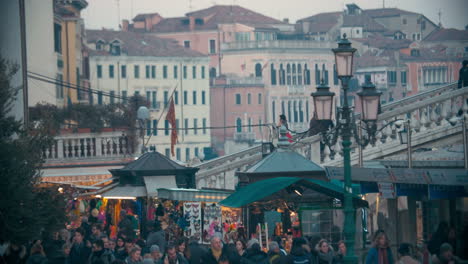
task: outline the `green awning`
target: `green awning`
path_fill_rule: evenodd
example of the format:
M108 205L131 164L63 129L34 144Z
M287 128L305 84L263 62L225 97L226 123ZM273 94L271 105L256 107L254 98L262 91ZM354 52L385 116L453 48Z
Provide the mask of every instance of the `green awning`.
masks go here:
M301 186L314 191L342 201L344 200L344 189L336 184L319 180L293 177L278 177L264 180L253 183L240 189L219 203L222 205L228 207L233 207L237 208L259 201L284 189L293 184L301 185ZM366 207L368 206L367 202L363 200L357 195L353 195L353 202L356 207Z

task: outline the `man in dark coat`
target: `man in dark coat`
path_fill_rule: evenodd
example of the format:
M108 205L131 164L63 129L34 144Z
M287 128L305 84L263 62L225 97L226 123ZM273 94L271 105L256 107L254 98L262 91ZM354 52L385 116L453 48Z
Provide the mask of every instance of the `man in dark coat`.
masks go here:
M165 234L164 230L161 229L161 225L159 221L157 221L152 225L154 226L147 227L151 230L150 231L147 238L146 245L147 247L151 247L152 245L156 245L160 248L160 252L165 252L166 243Z
M190 264L201 264L202 262L202 257L207 253L206 249L201 246L200 245L196 239L192 239L189 243L189 248L190 256L189 260Z
M73 240L73 244L70 251L70 264L78 264L87 263L90 255L91 253L91 249L84 240L85 233L86 233L84 229L80 228L78 228L75 232Z
M462 67L459 72L458 88L460 88L468 86L468 60L464 60L462 63Z
M229 259L230 264L232 262L227 247L223 247L223 245L220 237L216 236L214 236L211 240L210 249L209 247L208 252L207 252L203 255L201 263L206 264L218 264L219 259Z
M165 263L174 264L189 264L189 263L183 255L177 252L176 247L173 243L169 243L166 248L166 251L163 257L161 258L159 263L162 264L167 264Z
M247 244L247 248L246 252L242 258L241 260L241 264L269 264L270 260L267 254L262 251L259 243L257 239L251 239Z
M93 251L90 257L90 259L89 263L92 264L111 264L115 259L115 258L111 251L104 248L104 244L102 240L96 240L93 244Z

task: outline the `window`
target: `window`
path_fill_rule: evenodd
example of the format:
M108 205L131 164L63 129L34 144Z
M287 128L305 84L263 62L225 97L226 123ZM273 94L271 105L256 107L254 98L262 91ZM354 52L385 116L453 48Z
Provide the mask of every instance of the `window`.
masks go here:
M114 104L115 102L115 91L110 91L109 96L110 104Z
M297 85L297 81L296 68L296 64L292 64L292 83L293 85Z
M168 91L164 91L163 97L164 103L164 107L167 107L168 103L168 98L169 100L168 95Z
M251 102L251 95L252 94L248 93L247 98L247 102L250 106Z
M150 65L146 65L145 68L145 75L146 79L149 79L150 77Z
M197 135L198 131L197 124L198 126L198 122L197 118L194 118L193 123L193 127L194 135Z
M157 135L158 129L157 131L158 120L153 120L153 135L156 136L157 136Z
M258 104L262 104L262 95L260 92L258 95Z
M298 115L297 106L297 102L295 101L294 100L293 104L294 122L297 123L298 121Z
M110 52L112 55L119 56L121 54L120 43L119 41L115 41L110 44Z
M258 77L262 77L262 67L260 63L256 63L255 66L255 76Z
M127 76L126 65L121 65L121 78L126 78Z
M216 52L216 41L214 40L209 40L209 50L210 54L215 54Z
M310 85L311 84L310 71L308 68L307 64L305 64L304 67L304 75L305 83L306 85Z
M334 85L338 85L338 77L335 63L333 66L333 73Z
M189 161L190 159L190 148L186 148L186 158L185 156L186 161Z
M156 66L151 66L151 78L154 79L156 78Z
M388 83L391 84L395 84L396 82L396 71L388 71L387 73Z
M297 67L297 75L298 73L297 81L298 85L302 85L303 84L302 73L303 75L302 68L301 64L298 64Z
M183 66L183 78L186 79L187 79L187 66Z
M199 149L200 148L196 147L194 149L194 156L197 157L199 156Z
M206 128L207 126L207 119L205 118L203 118L202 121L203 134L206 134L207 130Z
M139 96L140 94L140 92L138 91L134 91L134 96Z
M276 114L275 103L273 100L272 105L272 116L273 122L276 122Z
M103 93L104 92L100 91L98 93L98 105L102 105L103 103Z
M175 65L173 68L173 75L174 79L177 79L178 77L178 66Z
M157 104L156 97L157 99L156 95L156 91L152 91L151 104L151 106L154 110L155 109L157 108Z
M237 118L236 123L236 130L238 133L242 132L242 123L241 118Z
M184 47L186 48L190 48L190 41L189 40L185 40L184 43Z
M167 148L165 150L165 156L169 158L170 158L170 150L171 149Z
M272 85L276 85L277 83L276 74L276 70L274 68L274 64L271 64L270 68L271 74L270 73L271 79L271 83Z
M193 91L193 105L196 105L197 103L197 92L195 91Z
M62 29L60 24L55 24L54 22L54 51L61 54L62 52L61 35L61 31Z
M166 79L167 79L168 75L167 70L168 72L167 65L164 65L163 68L163 78Z
M127 91L122 91L122 96L123 102L126 102L127 98Z
M281 101L281 114L286 115L285 108L285 102L283 101Z
M291 103L291 101L288 101L288 121L292 121L292 117L291 119L292 116Z
M165 120L164 132L166 136L169 135L169 120Z
M206 92L204 91L202 91L202 96L201 101L202 99L202 105L205 105L206 103Z
M185 120L184 118L185 133L185 135L188 135L189 122L187 118Z
M302 106L302 101L299 101L299 121L300 123L304 122L304 114Z
M146 122L146 135L149 136L151 135L151 122L152 121L148 120Z
M63 79L63 75L61 74L57 74L57 78L56 91L56 98L61 99L63 99L64 95L63 84L62 85Z
M186 91L184 91L184 95L183 102L184 100L184 105L187 105L188 103L188 92Z
M181 159L181 149L180 148L176 148L176 159L180 161Z
M421 23L421 30L425 30L426 28L426 22L424 19Z
M252 132L252 120L249 116L248 121L248 132Z
M322 78L324 79L324 83L327 85L329 84L328 69L327 71L324 63L322 66L322 72L323 76Z
M279 77L279 83L280 85L284 85L285 83L285 71L283 67L283 64L280 64Z
M408 84L407 83L407 72L405 71L403 71L399 74L401 74L401 83L404 85Z
M236 31L235 36L236 41L250 41L250 32L237 32Z
M286 67L287 79L286 83L288 84L286 85L291 85L291 67L289 63L288 63Z
M201 78L204 79L205 79L205 66L202 66L201 69Z
M216 70L213 66L210 70L209 75L210 78L215 78L216 76Z
M306 121L310 120L309 119L309 102L310 101L306 100Z
M315 79L316 85L320 84L321 79L320 72L319 68L317 64L315 64Z
M360 30L358 29L356 29L356 34L360 34Z
M112 78L110 79L114 78L114 65L109 65L109 78Z
M235 96L236 104L239 105L241 104L241 94L236 94Z
M102 78L102 65L97 65L97 78Z
M196 79L196 66L192 66L192 79Z
M402 23L402 24L406 25L404 24L407 24L407 19L405 18L403 18Z
M134 65L134 78L138 79L140 76L139 69L139 65Z
M179 95L178 91L175 91L174 94L174 101L175 105L178 105L179 101L178 98L179 100Z

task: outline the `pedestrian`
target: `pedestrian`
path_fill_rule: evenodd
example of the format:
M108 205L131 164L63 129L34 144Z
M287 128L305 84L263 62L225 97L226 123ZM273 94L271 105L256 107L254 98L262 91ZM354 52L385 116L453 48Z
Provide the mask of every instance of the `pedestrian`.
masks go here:
M147 246L150 247L153 245L157 245L161 251L161 252L165 252L165 248L166 244L165 233L163 229L162 231L161 224L159 221L155 221L152 225L149 226L150 231L147 238Z
M459 73L458 88L460 88L468 86L468 60L464 60L462 63L462 67L460 68Z
M449 231L447 237L447 243L448 243L452 246L453 252L456 255L460 254L458 253L459 249L460 243L458 239L457 233L455 227L453 227L453 226L449 228Z
M232 252L233 262L238 263L240 263L240 260L245 256L246 250L246 243L242 240L238 239L235 243L235 251Z
M448 243L444 243L440 246L439 253L432 256L432 264L464 264L468 263L468 261L461 260L461 259L453 254L453 250L452 246Z
M6 248L5 253L3 256L3 261L4 259L5 263L12 264L16 264L25 263L27 256L27 251L25 246L14 243L10 243L8 247Z
M345 244L343 240L341 240L337 242L338 247L338 251L336 252L335 261L337 264L341 264L344 263L344 257L345 257L347 253L347 249Z
M333 249L326 239L321 239L317 244L315 250L317 253L317 263L320 264L331 264L335 263L335 254Z
M279 117L279 122L277 127L280 128L283 126L287 129L286 138L287 136L288 140L290 143L293 142L293 138L289 130L288 122L285 115L283 114L282 113Z
M111 251L104 248L104 244L102 240L97 240L93 242L92 253L90 257L90 264L111 264L115 259L115 258Z
M189 250L186 243L186 239L183 237L178 240L176 245L177 247L177 252L182 255L187 259L189 259Z
M190 254L188 261L189 259L190 264L201 264L202 262L202 257L207 253L206 249L199 244L197 238L191 238L188 246Z
M125 260L126 263L129 264L141 264L142 262L141 254L141 250L140 248L135 246L136 247L134 247L130 249L128 257Z
M96 223L92 225L91 230L91 234L89 240L92 243L96 241L101 239L102 235L102 233L101 226L98 224Z
M60 236L58 231L54 232L52 232L51 236L46 240L42 244L46 255L50 264L63 264L62 259L63 255L62 250L62 248L65 243L66 242L62 240L61 241Z
M88 260L91 253L91 249L89 246L87 241L84 241L85 231L85 230L81 228L77 228L74 235L73 240L72 246L70 252L70 264L78 264L87 263Z
M162 255L160 249L157 245L152 245L150 248L150 254L154 262L154 263L158 263L160 260Z
M180 254L177 251L175 244L171 243L169 243L166 248L166 251L164 255L161 259L159 263L162 264L188 264L188 261Z
M398 251L399 259L398 264L420 264L420 262L413 258L412 255L412 245L408 243L403 243L399 245Z
M32 247L31 250L30 255L26 263L27 264L46 264L48 263L48 259L46 257L42 246L40 242L41 241L37 241Z
M312 262L312 257L309 245L308 244L306 239L302 237L298 237L300 238L295 238L292 240L290 253L286 257L286 263L297 264L311 264Z
M389 246L389 242L388 238L386 234L383 230L378 230L374 236L373 243L373 247L369 251L366 258L365 264L393 264L394 262L392 252Z
M440 222L436 231L433 235L428 245L428 249L432 255L438 255L440 247L443 243L447 243L448 241L449 226L447 222L443 221L441 222Z
M284 260L285 256L283 256L280 250L280 248L277 242L275 241L273 241L269 243L269 250L268 255L270 264L277 264L284 263Z
M247 248L246 252L242 258L241 259L241 263L244 264L269 264L269 260L268 255L261 250L260 242L256 239L252 239L247 242Z
M207 252L206 252L202 258L202 263L205 264L217 264L220 258L224 257L229 259L229 253L227 250L227 248L223 247L223 245L221 241L221 237L217 235L215 235L211 240L210 247Z

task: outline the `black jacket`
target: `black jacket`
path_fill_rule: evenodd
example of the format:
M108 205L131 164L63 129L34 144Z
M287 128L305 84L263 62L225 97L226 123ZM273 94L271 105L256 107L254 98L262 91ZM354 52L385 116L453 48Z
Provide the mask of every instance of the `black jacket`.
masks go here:
M189 263L192 264L201 264L203 256L207 253L207 250L201 246L200 246L198 242L191 242L189 245L189 250L190 254Z
M110 250L103 249L103 250L95 252L94 252L91 254L89 263L92 264L111 264L115 259L114 255L113 254Z
M466 66L460 69L459 73L458 88L460 88L468 86L468 67Z
M213 255L211 248L203 255L202 259L202 263L205 264L218 264L218 261ZM222 252L220 258L225 258L229 259L229 262L232 263L230 254L229 253L227 248L225 247L223 247Z
M269 259L267 254L259 250L256 250L248 249L244 257L242 257L241 262L241 264L270 264Z
M80 244L74 244L71 249L70 252L69 259L70 257L70 264L79 264L88 263L89 257L91 253L91 248L90 248L86 246L84 241Z

